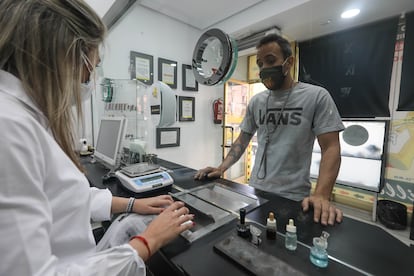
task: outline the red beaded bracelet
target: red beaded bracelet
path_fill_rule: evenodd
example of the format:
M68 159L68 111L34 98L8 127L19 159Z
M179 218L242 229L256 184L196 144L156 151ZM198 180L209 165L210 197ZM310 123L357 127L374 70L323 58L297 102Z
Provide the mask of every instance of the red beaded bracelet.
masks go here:
M142 236L138 235L134 236L130 239L130 241L134 239L137 239L143 242L143 243L147 249L148 253L148 258L152 255L151 252L148 241Z

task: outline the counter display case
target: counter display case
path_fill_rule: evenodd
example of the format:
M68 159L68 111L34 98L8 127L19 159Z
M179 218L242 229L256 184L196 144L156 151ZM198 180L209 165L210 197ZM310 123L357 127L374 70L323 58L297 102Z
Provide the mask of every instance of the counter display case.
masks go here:
M103 116L107 117L111 116L120 117L127 117L128 123L125 138L147 140L148 136L148 131L150 124L150 118L148 86L137 80L117 79L112 79L104 78L97 87L94 94L92 103L93 113L94 138L96 139L97 135L97 130L100 120Z

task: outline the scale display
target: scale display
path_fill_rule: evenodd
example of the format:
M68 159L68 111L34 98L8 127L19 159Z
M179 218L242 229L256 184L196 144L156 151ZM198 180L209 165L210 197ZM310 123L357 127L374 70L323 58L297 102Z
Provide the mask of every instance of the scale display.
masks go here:
M163 171L153 173L134 177L130 177L118 170L115 174L120 181L123 186L129 190L137 193L149 191L167 186L172 185L174 181L170 175L167 172Z
M159 183L160 179L161 181L165 178L164 177L162 174L158 174L154 176L146 177L134 178L134 180L135 184L140 186L145 185L147 185L149 183L155 183L153 184Z

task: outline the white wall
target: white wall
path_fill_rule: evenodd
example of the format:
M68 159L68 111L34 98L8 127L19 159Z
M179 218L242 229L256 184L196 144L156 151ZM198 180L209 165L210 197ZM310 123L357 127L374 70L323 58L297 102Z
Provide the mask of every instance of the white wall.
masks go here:
M158 72L157 61L159 57L173 60L178 62L177 89L173 91L178 95L195 97L195 122L176 122L173 127L181 127L181 142L179 147L155 149L155 126L150 132L147 152L156 153L160 157L196 169L209 165L218 165L221 161L222 130L220 125L213 124L211 106L214 99L222 96L223 86L210 87L199 85L199 92L182 91L182 77L181 68L182 64L191 64L193 49L202 32L189 26L141 6L134 4L127 12L110 30L106 42L106 49L103 61L104 76L113 79L129 79L130 75L128 70L129 64L129 55L131 50L154 56L154 80L157 80ZM103 105L103 101L98 103Z
M90 6L94 8L94 9L101 18L103 17L113 4L114 4L115 0L86 0L84 1L90 5Z

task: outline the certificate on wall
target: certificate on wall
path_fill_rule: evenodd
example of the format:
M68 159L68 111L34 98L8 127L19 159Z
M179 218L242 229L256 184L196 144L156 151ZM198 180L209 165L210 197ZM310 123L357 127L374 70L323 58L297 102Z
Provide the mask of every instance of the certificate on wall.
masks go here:
M194 121L195 119L195 98L193 97L189 97L179 96L179 121Z
M160 139L161 144L171 144L176 143L176 133L171 131L164 131L162 132L161 133L161 141Z
M162 79L161 81L167 84L174 84L174 67L173 67L169 64L163 63L162 66Z
M135 79L140 81L144 83L144 84L151 85L153 82L153 56L137 52L131 51L130 54L130 77L133 81Z
M137 79L149 80L150 78L150 62L148 59L137 57L135 57L135 65L136 63L135 73Z
M176 128L157 128L156 131L156 148L173 147L179 146L180 144L180 128L174 127Z
M185 118L192 118L192 114L193 110L192 105L193 101L189 100L183 100L182 105L182 117Z
M177 88L177 62L175 61L165 59L161 58L158 58L158 80L161 81L166 84L172 88Z
M182 67L182 88L185 92L185 90L190 91L198 91L198 83L195 78L191 65L183 64Z

